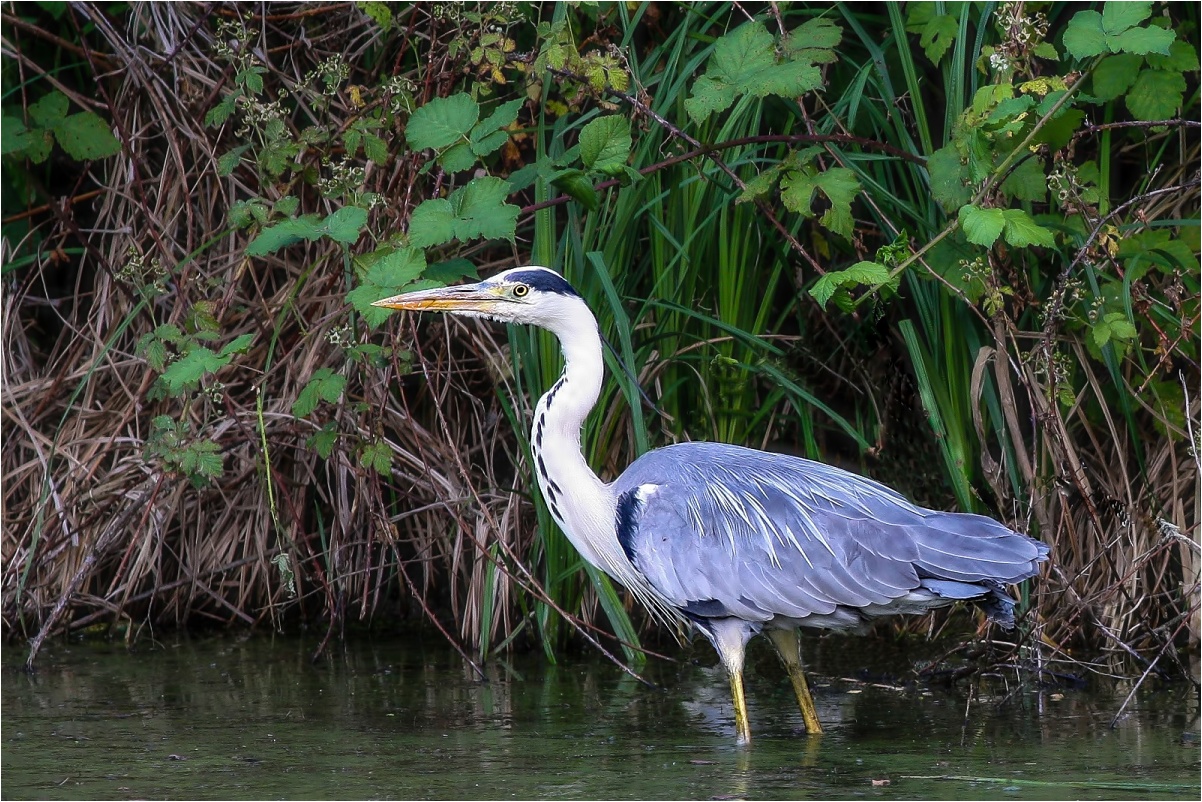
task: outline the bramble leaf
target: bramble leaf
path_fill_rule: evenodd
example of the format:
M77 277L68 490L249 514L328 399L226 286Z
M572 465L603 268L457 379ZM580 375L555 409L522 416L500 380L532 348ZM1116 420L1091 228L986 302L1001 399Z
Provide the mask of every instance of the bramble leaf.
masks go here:
M822 224L830 230L845 237L850 237L854 223L851 213L851 203L861 187L853 171L846 168L832 168L818 174L811 167L786 173L780 184L782 201L789 210L799 213L804 217L812 217L814 213L811 208L814 190L820 190L832 205L821 217Z
M401 289L422 276L426 268L425 252L416 246L390 250L383 249L356 259L356 267L364 271L360 283L346 295L347 300L372 328L376 328L388 318L392 310L371 306L373 302L399 293Z
M1035 223L1033 219L1022 209L1006 209L1002 213L1005 222L1004 235L1006 242L1015 247L1024 247L1035 245L1051 248L1054 244L1054 238L1051 231Z
M959 25L956 18L948 14L933 17L923 28L920 38L920 45L929 59L937 66L952 44L959 30Z
M580 136L580 153L582 161L587 168L611 175L621 170L628 160L632 145L631 126L628 118L618 115L608 115L591 121L582 130Z
M468 134L477 121L479 114L479 105L466 93L459 93L445 98L434 98L413 112L406 127L405 136L409 146L415 150L432 149L440 150L460 141L466 142Z
M927 167L930 177L930 185L932 196L947 211L958 208L969 202L972 197L972 191L968 183L967 171L953 142L948 144L934 152L928 160Z
M987 247L991 247L1001 234L1005 226L1006 220L1002 209L983 209L970 204L961 206L958 217L966 238L971 243Z
M861 285L884 285L895 289L900 280L900 276L891 278L887 267L877 262L861 261L844 270L830 272L824 275L808 290L822 308L839 290Z
M425 248L443 244L454 238L454 211L449 200L439 198L424 201L415 208L409 219L409 242L415 246Z
M292 414L297 417L306 417L314 411L321 400L331 403L337 403L346 385L346 376L335 372L329 368L321 368L316 371L299 394L292 407Z
M1181 73L1161 70L1143 69L1139 74L1125 99L1128 110L1138 120L1145 121L1162 120L1173 116L1181 106L1186 86L1185 80Z
M356 242L366 224L368 215L367 210L354 206L345 206L330 214L316 230L319 236L325 235L338 242L346 244L352 244Z
M1109 101L1125 93L1135 81L1143 58L1133 54L1117 54L1105 57L1092 74L1094 95L1101 101Z
M56 90L44 96L29 106L28 111L31 121L38 126L45 128L52 128L64 119L69 105L69 100L63 93Z
M161 377L170 395L178 395L200 381L203 376L216 371L228 364L230 356L221 357L205 347L194 347L168 366Z
M102 159L117 154L120 150L120 143L112 133L110 126L94 112L80 112L66 117L55 124L54 129L57 140L67 154L79 161Z

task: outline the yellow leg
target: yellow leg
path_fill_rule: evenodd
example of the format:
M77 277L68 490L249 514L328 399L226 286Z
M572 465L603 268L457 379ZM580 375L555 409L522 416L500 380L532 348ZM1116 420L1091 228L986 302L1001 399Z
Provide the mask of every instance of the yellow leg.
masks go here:
M780 656L789 676L798 701L807 733L812 734L822 734L823 730L817 715L815 706L807 685L801 663L799 638L796 630L788 629L770 629L766 632L772 641Z
M730 683L735 713L735 719L737 742L741 745L750 744L751 735L744 691L742 671L738 669L730 672Z

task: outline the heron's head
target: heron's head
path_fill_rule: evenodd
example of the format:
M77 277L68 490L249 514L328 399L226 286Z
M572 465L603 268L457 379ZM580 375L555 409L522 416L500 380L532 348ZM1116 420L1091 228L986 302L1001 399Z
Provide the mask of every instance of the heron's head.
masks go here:
M474 317L485 317L508 323L530 324L556 329L558 323L580 316L582 307L588 311L580 295L561 275L545 267L528 266L510 269L481 282L406 293L373 302L374 306L391 309L422 311L438 311Z

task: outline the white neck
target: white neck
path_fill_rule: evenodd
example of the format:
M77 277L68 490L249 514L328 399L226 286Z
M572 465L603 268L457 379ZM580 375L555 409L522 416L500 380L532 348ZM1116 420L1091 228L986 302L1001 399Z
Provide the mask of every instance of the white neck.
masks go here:
M660 622L671 623L679 616L626 557L617 537L617 497L612 487L602 482L585 461L581 446L581 428L598 399L604 375L601 341L595 317L581 299L561 296L559 313L537 322L557 336L566 359L563 374L536 406L530 441L535 462L534 472L548 506L558 525L585 560L625 586Z
M552 515L573 545L587 561L621 581L627 564L616 538L616 498L610 487L602 482L586 463L581 446L581 430L586 418L598 399L604 374L600 337L595 318L583 303L574 300L579 309L546 324L558 338L565 358L564 374L537 403L530 440L535 463L534 472Z

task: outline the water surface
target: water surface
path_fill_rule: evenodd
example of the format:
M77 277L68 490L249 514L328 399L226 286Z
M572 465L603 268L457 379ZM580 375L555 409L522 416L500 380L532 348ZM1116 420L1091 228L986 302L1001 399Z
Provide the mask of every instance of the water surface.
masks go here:
M860 666L874 643L866 638L821 640L814 691L826 736L806 737L788 683L766 643L753 644L747 680L754 741L750 748L736 748L726 680L704 643L678 663L652 661L644 674L659 687L649 688L592 655L567 655L551 666L538 655L488 663L483 681L441 642L385 635L345 643L314 664L308 659L316 641L260 635L139 645L134 652L105 643L48 643L32 676L17 669L26 653L14 645L4 648L1 793L5 799L284 798L570 798L1185 799L1199 799L1198 696L1185 681L1169 685L1144 684L1115 728L1108 726L1131 686L1023 687L1011 677L941 686L917 682L908 657L888 657L871 675L833 665ZM822 660L834 650L841 661Z

